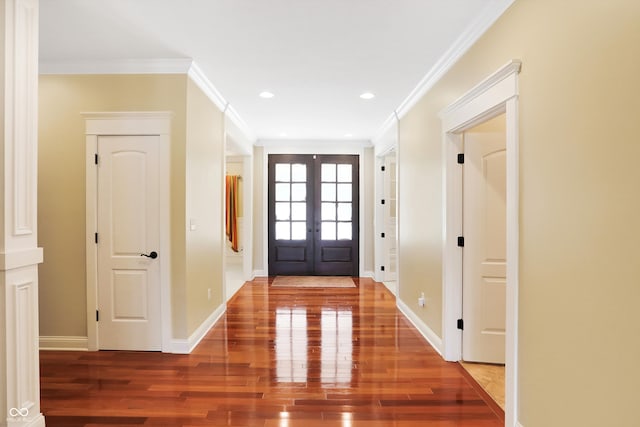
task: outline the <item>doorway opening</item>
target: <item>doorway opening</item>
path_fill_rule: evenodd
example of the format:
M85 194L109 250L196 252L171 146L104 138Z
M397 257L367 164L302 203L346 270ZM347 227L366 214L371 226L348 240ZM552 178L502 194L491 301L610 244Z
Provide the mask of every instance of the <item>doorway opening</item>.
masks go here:
M506 130L505 114L501 114L464 132L462 138L464 157L461 164L463 178L461 191L463 200L462 217L464 242L462 270L462 317L464 324L462 331L462 366L504 411L505 334L506 330Z
M519 238L518 124L518 77L521 67L521 61L512 60L470 90L463 96L440 113L443 135L443 163L445 196L443 266L443 357L449 361L460 361L462 357L464 320L463 315L463 252L458 243L466 244L463 233L462 169L457 161L464 147L464 132L499 115L504 114L506 125L506 278L505 364L505 425L516 425L518 421L517 405L518 399L518 298Z
M359 155L350 155L269 154L268 159L268 266L270 275L306 275L359 276Z
M246 187L245 156L227 155L225 159L225 232L226 236L224 252L225 266L225 293L227 300L233 296L245 282L245 251L249 250L246 246L246 238L247 228L245 219L247 212L245 200Z

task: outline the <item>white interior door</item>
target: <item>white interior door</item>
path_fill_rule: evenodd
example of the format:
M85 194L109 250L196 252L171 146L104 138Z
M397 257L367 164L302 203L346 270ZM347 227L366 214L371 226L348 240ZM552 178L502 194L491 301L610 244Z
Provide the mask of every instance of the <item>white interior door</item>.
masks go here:
M384 243L385 270L384 278L385 282L397 281L397 206L396 165L396 157L395 152L384 157L385 171L383 172L384 180L384 196L386 202L384 206L384 218L385 236Z
M505 363L506 287L506 135L500 131L491 133L464 133L463 210L463 226L464 238L463 261L463 316L464 322L462 356L463 360L490 363Z
M160 240L159 203L159 136L98 136L98 204L97 208L98 238L98 345L100 349L129 350L161 350L160 264L157 258Z

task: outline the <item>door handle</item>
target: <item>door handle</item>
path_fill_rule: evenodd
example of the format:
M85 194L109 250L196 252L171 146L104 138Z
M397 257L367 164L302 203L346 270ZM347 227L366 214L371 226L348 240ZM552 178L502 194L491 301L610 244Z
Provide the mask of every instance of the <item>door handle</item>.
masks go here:
M156 259L158 257L158 253L155 251L153 251L148 254L140 254L140 256L149 257L147 258Z

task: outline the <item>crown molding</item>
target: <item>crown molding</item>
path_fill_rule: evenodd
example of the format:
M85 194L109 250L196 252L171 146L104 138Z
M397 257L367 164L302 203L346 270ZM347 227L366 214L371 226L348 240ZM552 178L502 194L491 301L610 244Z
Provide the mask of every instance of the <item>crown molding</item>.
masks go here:
M383 140L387 134L393 127L393 126L397 126L398 122L399 122L399 118L395 110L383 123L380 127L376 134L372 139L372 144L375 146L379 144L381 140Z
M115 60L67 61L53 61L41 60L39 66L39 74L44 75L51 75L112 74L186 74L205 94L237 127L246 139L253 143L257 139L246 123L206 76L198 65L190 58L170 58L168 59L139 59Z
M39 64L39 72L41 75L52 74L155 74L186 74L194 61L190 58L167 58L165 59L138 59L116 60L94 60L68 61L64 60L56 61L41 60Z
M250 128L237 112L223 96L219 90L215 87L195 61L193 60L187 74L192 80L205 94L226 116L237 128L244 138L253 144L257 139Z
M374 146L370 140L353 140L337 139L333 140L329 139L328 140L312 139L303 140L293 139L258 139L255 143L256 146L271 147L286 147L294 145L297 147L314 147L329 146L353 148L366 148Z
M450 69L497 20L515 0L496 0L492 5L488 6L485 10L474 22L454 43L423 78L416 87L400 105L394 113L398 119L402 118ZM391 116L378 133L378 135L383 135L392 122Z

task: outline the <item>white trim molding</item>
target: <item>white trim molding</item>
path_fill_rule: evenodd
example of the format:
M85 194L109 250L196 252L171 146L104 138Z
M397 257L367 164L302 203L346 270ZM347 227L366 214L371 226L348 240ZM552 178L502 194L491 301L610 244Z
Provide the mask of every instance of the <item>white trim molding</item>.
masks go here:
M39 336L40 350L70 351L88 351L88 338L80 336Z
M211 314L189 337L188 339L176 339L172 340L172 353L181 354L190 354L210 330L225 313L226 309L226 304L223 303L215 310Z
M162 352L170 352L172 333L170 266L171 255L170 234L170 141L172 112L159 112L111 112L81 113L86 122L86 152L85 156L86 182L86 236L85 240L86 254L87 314L87 346L90 351L99 350L98 333L98 324L95 313L98 306L97 295L97 246L95 242L95 233L97 229L97 170L94 156L97 151L98 135L159 135L160 152L160 193L159 197L160 207L160 242L159 253L168 255L159 257L160 267L160 283Z
M66 60L54 61L43 60L40 64L40 75L70 75L93 74L108 74L112 75L125 74L186 74L220 110L224 112L226 117L234 123L246 138L253 143L257 139L250 128L237 112L229 103L192 58L160 58L156 59L131 59L109 60L80 60L70 61Z
M109 60L59 60L57 61L45 60L40 61L40 75L68 75L91 74L186 74L194 61L190 58L166 58L164 59L131 59Z
M504 113L506 124L507 199L506 203L507 251L506 339L505 349L506 369L506 395L505 426L516 426L518 414L518 334L519 240L519 212L518 85L518 74L521 68L521 62L513 59L441 112L443 155L443 191L445 199L443 217L444 244L443 253L443 355L446 360L456 361L462 358L462 332L456 328L456 319L462 318L462 252L457 245L457 236L462 234L462 171L457 164L456 159L462 144L463 132L478 124Z
M453 44L442 56L412 91L391 115L387 118L378 131L374 140L378 139L381 135L385 134L394 121L400 119L415 106L415 105L477 41L495 22L511 5L516 0L493 0L488 4L483 13L479 15L469 28L463 33L458 38Z
M205 94L225 115L225 119L229 120L236 126L238 133L242 134L242 139L246 139L252 143L257 139L247 124L223 96L221 93L208 78L199 66L193 61L187 73L192 80Z
M397 298L397 306L400 311L421 334L438 353L442 356L442 348L443 344L441 338L421 319L415 314L415 311L405 304L401 299Z
M38 339L39 332L38 265L43 261L43 251L38 246L37 226L38 112L38 50L39 0L2 0L0 4L1 23L0 28L0 101L2 105L0 112L0 156L2 163L0 170L0 207L0 333L0 427L42 427L46 424L40 408L39 354Z
M370 143L363 144L352 141L345 141L341 142L335 141L328 142L321 144L312 144L311 141L303 141L301 145L296 145L299 141L277 140L270 140L268 144L264 146L262 162L263 162L262 190L264 195L268 194L268 163L269 155L274 154L300 154L321 155L325 154L334 155L355 155L359 156L359 190L360 194L359 217L359 221L361 228L359 235L359 274L364 274L364 242L365 236L362 230L362 226L364 221L366 198L364 190L364 172L365 174L364 156L366 147L371 147ZM269 266L268 257L269 250L268 247L269 242L268 235L268 198L264 196L262 206L262 221L264 235L262 248L263 250L263 261L265 276L269 274L268 270ZM263 276L255 272L254 272L256 276ZM258 141L257 145L261 143L266 141Z

